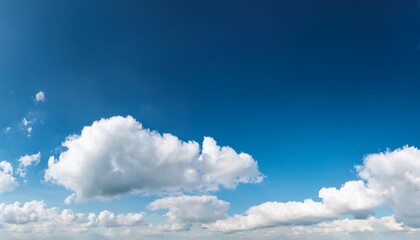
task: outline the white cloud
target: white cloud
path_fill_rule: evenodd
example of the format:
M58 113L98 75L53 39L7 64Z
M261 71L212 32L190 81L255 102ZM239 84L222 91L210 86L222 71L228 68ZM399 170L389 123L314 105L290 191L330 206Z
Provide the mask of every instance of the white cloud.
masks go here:
M328 220L334 219L342 215L348 214L352 214L357 218L366 218L372 213L372 209L379 206L375 193L368 189L362 181L350 181L342 185L340 189L332 188L324 188L319 191L319 196L323 201L318 202L308 199L302 202L267 202L260 205L254 206L247 210L245 214L241 215L236 215L232 217L218 221L208 226L211 230L218 231L232 231L247 230L264 227L270 227L282 225L302 225L313 224Z
M416 231L416 230L409 227L403 225L403 224L396 221L394 216L388 216L380 218L380 223L387 229L391 231Z
M208 185L209 189L217 190L219 185L222 185L232 189L236 187L238 183L258 182L262 182L262 177L258 170L257 162L249 154L243 153L238 154L235 150L229 147L220 147L214 139L210 137L205 137L202 146L202 152L198 160L198 169L204 172L203 179Z
M38 102L44 102L46 100L45 93L42 91L38 91L40 92L36 93L35 97L35 101Z
M226 212L229 207L229 203L218 199L217 197L205 195L203 196L184 196L170 197L159 199L149 204L148 208L152 210L169 209L166 215L172 230L183 230L190 229L193 223L209 223L226 217Z
M380 195L386 205L393 208L396 220L413 227L420 227L420 150L414 147L406 147L408 146L392 151L387 151L383 153L371 154L365 157L363 165L357 167L360 177L367 181L368 187L373 191Z
M329 209L322 203L308 199L302 202L268 202L249 208L244 215L238 215L220 220L206 226L213 231L218 231L227 232L254 229L264 227L271 227L280 225L305 224L314 224L326 220L335 218L336 214Z
M27 137L31 137L32 131L33 130L32 126L36 120L37 119L28 120L26 117L22 119L21 123L24 129L27 133Z
M10 127L6 127L3 132L6 133L6 134L11 132L12 130L12 128Z
M27 130L27 136L30 137L32 133L33 128L31 127L29 127L25 130Z
M17 202L10 204L3 204L5 203L0 204L0 222L4 224L26 224L32 222L40 222L49 221L53 220L56 216L56 209L52 208L46 209L43 202L31 201L32 202L27 202L21 206L21 204Z
M32 164L36 164L40 162L41 154L39 151L38 153L30 155L25 155L20 157L19 160L18 159L20 165L25 168L31 166Z
M372 224L374 218L370 218L368 219L351 219L335 220L331 222L325 222L314 225L308 226L297 226L292 228L293 234L299 236L303 235L324 234L328 235L335 234L345 234L359 232L373 232L374 230Z
M11 204L0 203L0 224L2 224L7 232L28 232L35 233L39 232L43 233L60 232L83 232L91 229L100 227L107 228L137 226L143 223L144 214L142 213L115 214L106 210L97 215L93 213L75 213L69 209L65 209L61 211L57 208L47 208L43 201L33 201L22 204L18 202Z
M154 193L172 191L216 191L221 186L228 188L234 188L240 183L254 183L261 182L263 177L258 169L257 162L249 155L245 153L238 153L229 147L219 147L213 139L209 137L204 138L201 154L199 143L192 141L185 142L170 134L160 134L145 128L131 116L125 117L117 116L96 121L90 126L84 127L80 135L69 136L62 145L67 148L57 159L50 157L45 175L46 180L60 184L73 191L78 201L94 198L108 198L132 192Z
M366 218L374 212L375 208L382 206L391 207L394 212L396 221L411 227L420 227L420 150L414 147L404 147L393 151L367 155L364 159L364 165L356 167L361 180L357 181L349 181L342 185L340 189L332 188L323 188L318 192L322 202L315 202L310 199L300 202L267 202L260 205L251 207L245 214L235 216L220 220L208 225L213 231L237 231L291 224L296 225L315 224L330 219L334 219L347 214L351 214L356 218Z
M9 162L5 161L1 161L0 164L0 193L5 192L9 192L11 191L18 186L18 184L13 176L13 168Z
M371 216L366 219L354 219L348 218L324 221L319 223L294 226L296 225L281 225L269 228L260 228L244 231L229 232L228 234L219 232L212 232L213 239L219 239L217 236L221 236L220 239L298 239L305 240L321 239L332 240L367 239L384 239L383 236L393 236L389 239L412 239L416 238L418 230L408 227L396 222L393 216L389 216L377 218Z
M379 232L402 231L410 231L410 229L405 227L401 224L396 222L393 216L388 216L380 218L370 217L366 219L343 219L320 223L315 225L307 226L297 226L292 228L292 235L302 236L303 235L308 235L312 236L315 234L330 235L345 234L361 232Z
M366 186L364 182L359 180L360 181L349 181L344 184L340 189L332 188L322 188L319 192L319 196L323 201L324 204L338 215L346 214L349 213L353 214L355 218L365 218L372 214L372 210L380 205L381 205L381 200L377 193L371 189Z
M38 153L30 155L25 155L20 157L18 161L19 162L19 166L17 171L19 175L19 176L24 177L26 176L26 172L28 167L32 165L36 165L40 162L41 154L39 151Z
M115 214L109 211L105 210L100 213L97 218L98 225L106 227L113 227L128 226L132 226L137 225L143 221L143 217L144 217L142 213L129 213L125 215L119 214L120 215L115 215Z
M68 205L72 204L75 200L76 195L73 193L72 194L65 198L64 202L67 206Z
M28 120L25 118L23 118L21 122L23 126L29 126L32 122Z

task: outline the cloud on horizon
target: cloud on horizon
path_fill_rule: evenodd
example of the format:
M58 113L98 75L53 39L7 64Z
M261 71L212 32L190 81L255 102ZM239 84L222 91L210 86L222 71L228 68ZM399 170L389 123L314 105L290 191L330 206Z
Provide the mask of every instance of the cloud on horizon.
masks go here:
M76 213L69 209L60 210L54 207L50 208L47 207L44 201L34 201L36 200L22 204L18 202L10 204L0 203L0 223L7 232L25 232L50 234L54 232L63 233L78 233L87 231L99 227L110 228L132 226L137 226L143 223L144 213L134 213L120 214L116 215L110 211L104 210L97 215L93 213Z
M44 176L45 180L65 187L74 192L64 200L66 204L94 199L107 199L131 193L150 194L158 194L161 198L154 200L145 208L152 211L162 210L166 211L167 224L150 225L148 230L154 229L158 234L174 231L196 231L195 226L199 226L202 230L212 234L218 234L260 231L288 236L301 236L313 234L342 234L356 232L394 231L405 232L417 232L420 225L420 151L415 147L405 147L394 150L366 155L361 166L356 166L359 179L345 182L340 188L330 187L320 188L318 196L320 200L307 199L303 201L276 202L278 201L265 202L251 207L242 214L228 215L229 203L207 193L217 191L221 188L234 189L241 183L259 183L264 179L258 168L258 163L248 153L239 153L230 147L220 147L212 137L205 137L202 144L192 141L183 141L171 134L162 134L145 128L131 116L124 117L117 116L96 121L90 126L84 127L79 135L71 135L61 144L66 149L56 158L51 155ZM125 215L116 215L106 210L98 214L74 214L71 210L65 209L60 213L57 208L46 208L43 202L33 201L22 206L18 203L0 205L0 224L5 229L20 229L39 224L62 224L67 217L73 219L69 226L76 229L95 227L109 228L136 225L144 222L144 213L129 213ZM0 165L0 192L11 191L19 185L13 175L13 166L4 160ZM41 154L37 154L20 156L17 172L20 176L25 176L27 167L39 163ZM379 218L374 218L375 210L379 207L387 207L393 211L393 215ZM131 229L126 229L121 234L130 235ZM105 235L115 237L114 233L110 230ZM177 195L161 197L162 193ZM354 217L342 219L350 214Z
M256 183L262 181L263 175L259 172L257 163L248 153L238 153L230 147L220 147L212 137L205 137L201 146L195 141L185 142L170 134L160 134L145 128L131 116L123 117L118 116L96 121L90 126L84 127L80 135L70 135L62 145L66 148L57 159L50 157L44 178L48 181L62 185L74 192L64 201L68 204L74 201L82 201L96 198L105 199L129 193L157 194L162 193L195 193L217 191L221 187L233 189L240 183ZM230 232L291 225L299 226L319 224L323 222L335 220L342 216L353 215L354 219L367 219L374 214L375 209L383 206L392 208L396 221L410 227L418 227L420 223L420 188L420 150L414 147L404 147L393 151L367 155L362 166L356 166L360 180L347 181L339 188L322 188L319 192L320 201L308 199L302 202L266 202L249 208L245 213L227 217L226 213L229 203L223 201L214 196L183 196L162 198L150 203L148 208L152 210L167 209L167 218L171 229L189 229L194 224L198 223L213 231ZM204 209L218 212L214 216Z
M414 147L405 147L391 151L367 155L364 159L363 165L356 167L359 177L363 180L346 182L340 189L332 188L322 188L319 192L319 196L322 201L318 202L308 199L302 202L268 202L249 208L245 213L220 220L208 225L208 228L214 231L230 232L285 225L301 225L316 224L328 220L332 220L347 214L351 214L358 219L365 219L374 212L375 208L383 206L390 207L394 212L396 221L410 227L416 228L420 226L420 150Z
M166 215L168 220L171 224L170 229L175 230L189 230L193 223L210 223L220 219L223 219L227 217L226 213L230 204L227 202L220 200L215 196L203 195L205 196L185 196L169 197L156 200L149 204L147 208L154 211L161 209L168 209Z
M96 214L75 213L70 209L46 208L44 201L34 201L23 204L0 204L0 224L5 232L33 231L46 232L64 227L76 232L86 232L98 228L108 229L104 234L108 237L134 236L131 228L122 229L118 236L110 229L145 224L142 229L159 235L174 231L197 231L193 225L197 225L210 236L216 234L238 234L245 231L252 236L256 230L263 236L297 236L385 232L418 232L420 217L420 197L420 149L406 146L400 149L367 155L360 166L356 166L360 180L347 181L339 188L321 188L319 192L320 202L310 199L300 202L267 202L251 207L243 214L227 215L230 203L209 195L193 196L185 195L160 198L148 204L147 209L152 211L165 210L168 224L151 225L145 221L143 213L115 214L106 210ZM131 168L138 171L146 163L158 170L163 166L172 170L176 167L185 172L189 165L201 170L202 176L193 186L196 190L198 186L214 186L212 181L204 181L206 174L217 180L215 190L220 186L234 187L241 182L237 176L239 172L224 168L210 169L215 162L232 160L242 164L244 160L230 147L218 147L213 139L207 137L203 144L203 149L198 155L198 142L183 142L169 134L162 135L143 128L132 118L117 117L96 122L92 126L84 128L81 135L69 137L63 145L68 147L53 164L63 164L53 171L63 170L67 166L80 166L80 168L66 168L71 172L76 172L86 168L95 169L95 164L104 164L108 167L98 171L105 177L105 183L110 184L107 174L117 167L125 171L130 170L108 159L116 161L116 158L99 157L89 152L84 152L78 148L97 141L93 136L103 138L103 133L115 137L115 142L107 139L103 148L105 153L114 151L122 146L129 147L122 152L132 156L144 150L144 146L138 149L125 142L110 149L111 143L117 143L126 138L134 139L137 144L143 139L143 144L152 142L157 145L147 145L147 149L162 150L157 146L171 146L160 159L159 166L140 158L143 165L139 166L132 162L133 158L124 159L123 164L131 163ZM10 163L3 161L0 165L0 183L5 183L1 189L13 190L18 184L13 177L13 169ZM22 156L19 162L23 166L29 166L39 160L40 153ZM373 216L377 207L390 207L393 211L394 215L377 218ZM206 164L191 163L191 156L195 156L194 161L207 161ZM69 159L83 159L79 163L70 165ZM74 194L70 195L69 202L73 201L79 189L75 189ZM92 156L95 161L85 160L83 156ZM170 176L180 178L182 183L186 180L176 174ZM241 169L240 174L244 174L242 169L237 166L232 169ZM122 180L113 176L113 182ZM119 124L129 128L126 132ZM244 182L252 182L248 176ZM157 181L153 177L149 176L150 181ZM354 217L341 219L350 214ZM51 159L46 174L51 168ZM129 176L136 179L132 171ZM68 156L79 156L79 158L72 158ZM185 191L182 186L176 187ZM117 131L121 136L113 134ZM169 156L179 156L174 159Z

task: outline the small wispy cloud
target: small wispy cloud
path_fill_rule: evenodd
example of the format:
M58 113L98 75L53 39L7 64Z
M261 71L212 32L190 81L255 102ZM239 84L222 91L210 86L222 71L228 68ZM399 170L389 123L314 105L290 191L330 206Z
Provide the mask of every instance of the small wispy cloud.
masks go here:
M37 120L35 119L30 120L26 117L25 117L21 120L21 124L23 128L27 133L27 137L31 137L33 127L32 129L32 127L33 123Z
M42 91L38 91L40 92L36 93L35 98L35 102L42 102L46 101L45 93Z
M26 175L27 168L31 166L32 165L37 165L40 161L41 157L41 153L39 151L38 153L30 155L25 155L20 157L18 161L19 161L19 167L17 171L17 172L21 177L25 177Z
M12 128L8 126L9 127L7 127L3 130L4 134L5 132L6 134L11 132Z

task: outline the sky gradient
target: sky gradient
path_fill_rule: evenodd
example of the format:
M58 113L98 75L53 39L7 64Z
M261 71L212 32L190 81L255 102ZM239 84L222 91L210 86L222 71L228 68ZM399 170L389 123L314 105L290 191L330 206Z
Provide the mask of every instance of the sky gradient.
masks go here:
M101 239L105 236L111 239L279 239L413 239L420 226L420 201L420 124L420 6L418 1L348 1L326 0L242 1L66 1L59 0L17 1L0 0L0 232L10 239L56 239Z

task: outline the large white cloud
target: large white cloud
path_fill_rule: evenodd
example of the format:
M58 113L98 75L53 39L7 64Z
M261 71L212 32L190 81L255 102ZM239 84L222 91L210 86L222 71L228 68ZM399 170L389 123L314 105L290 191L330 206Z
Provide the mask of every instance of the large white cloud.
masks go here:
M204 138L201 153L199 143L192 141L185 142L170 134L163 134L143 128L141 124L130 116L124 117L117 116L96 121L90 126L84 127L80 135L69 136L62 145L67 149L57 159L50 157L45 175L46 180L60 184L73 191L76 195L77 201L93 198L106 198L132 192L156 193L166 191L215 191L221 186L228 188L234 188L240 183L253 183L262 181L262 176L258 169L257 162L249 155L245 153L238 153L229 147L219 147L213 139L209 137Z
M367 155L364 160L364 164L357 167L360 177L367 181L368 187L379 195L386 205L392 207L394 211L396 220L413 227L420 227L420 150L414 147L406 147L382 153Z
M226 217L226 213L229 207L229 203L218 199L217 197L205 195L203 196L184 196L170 197L159 199L149 204L148 208L152 210L168 209L167 216L168 220L171 224L171 229L176 230L183 230L191 228L193 223L209 223Z
M0 164L0 193L5 192L9 192L11 191L18 186L18 184L13 176L13 168L11 164L9 162L5 161L1 161Z

